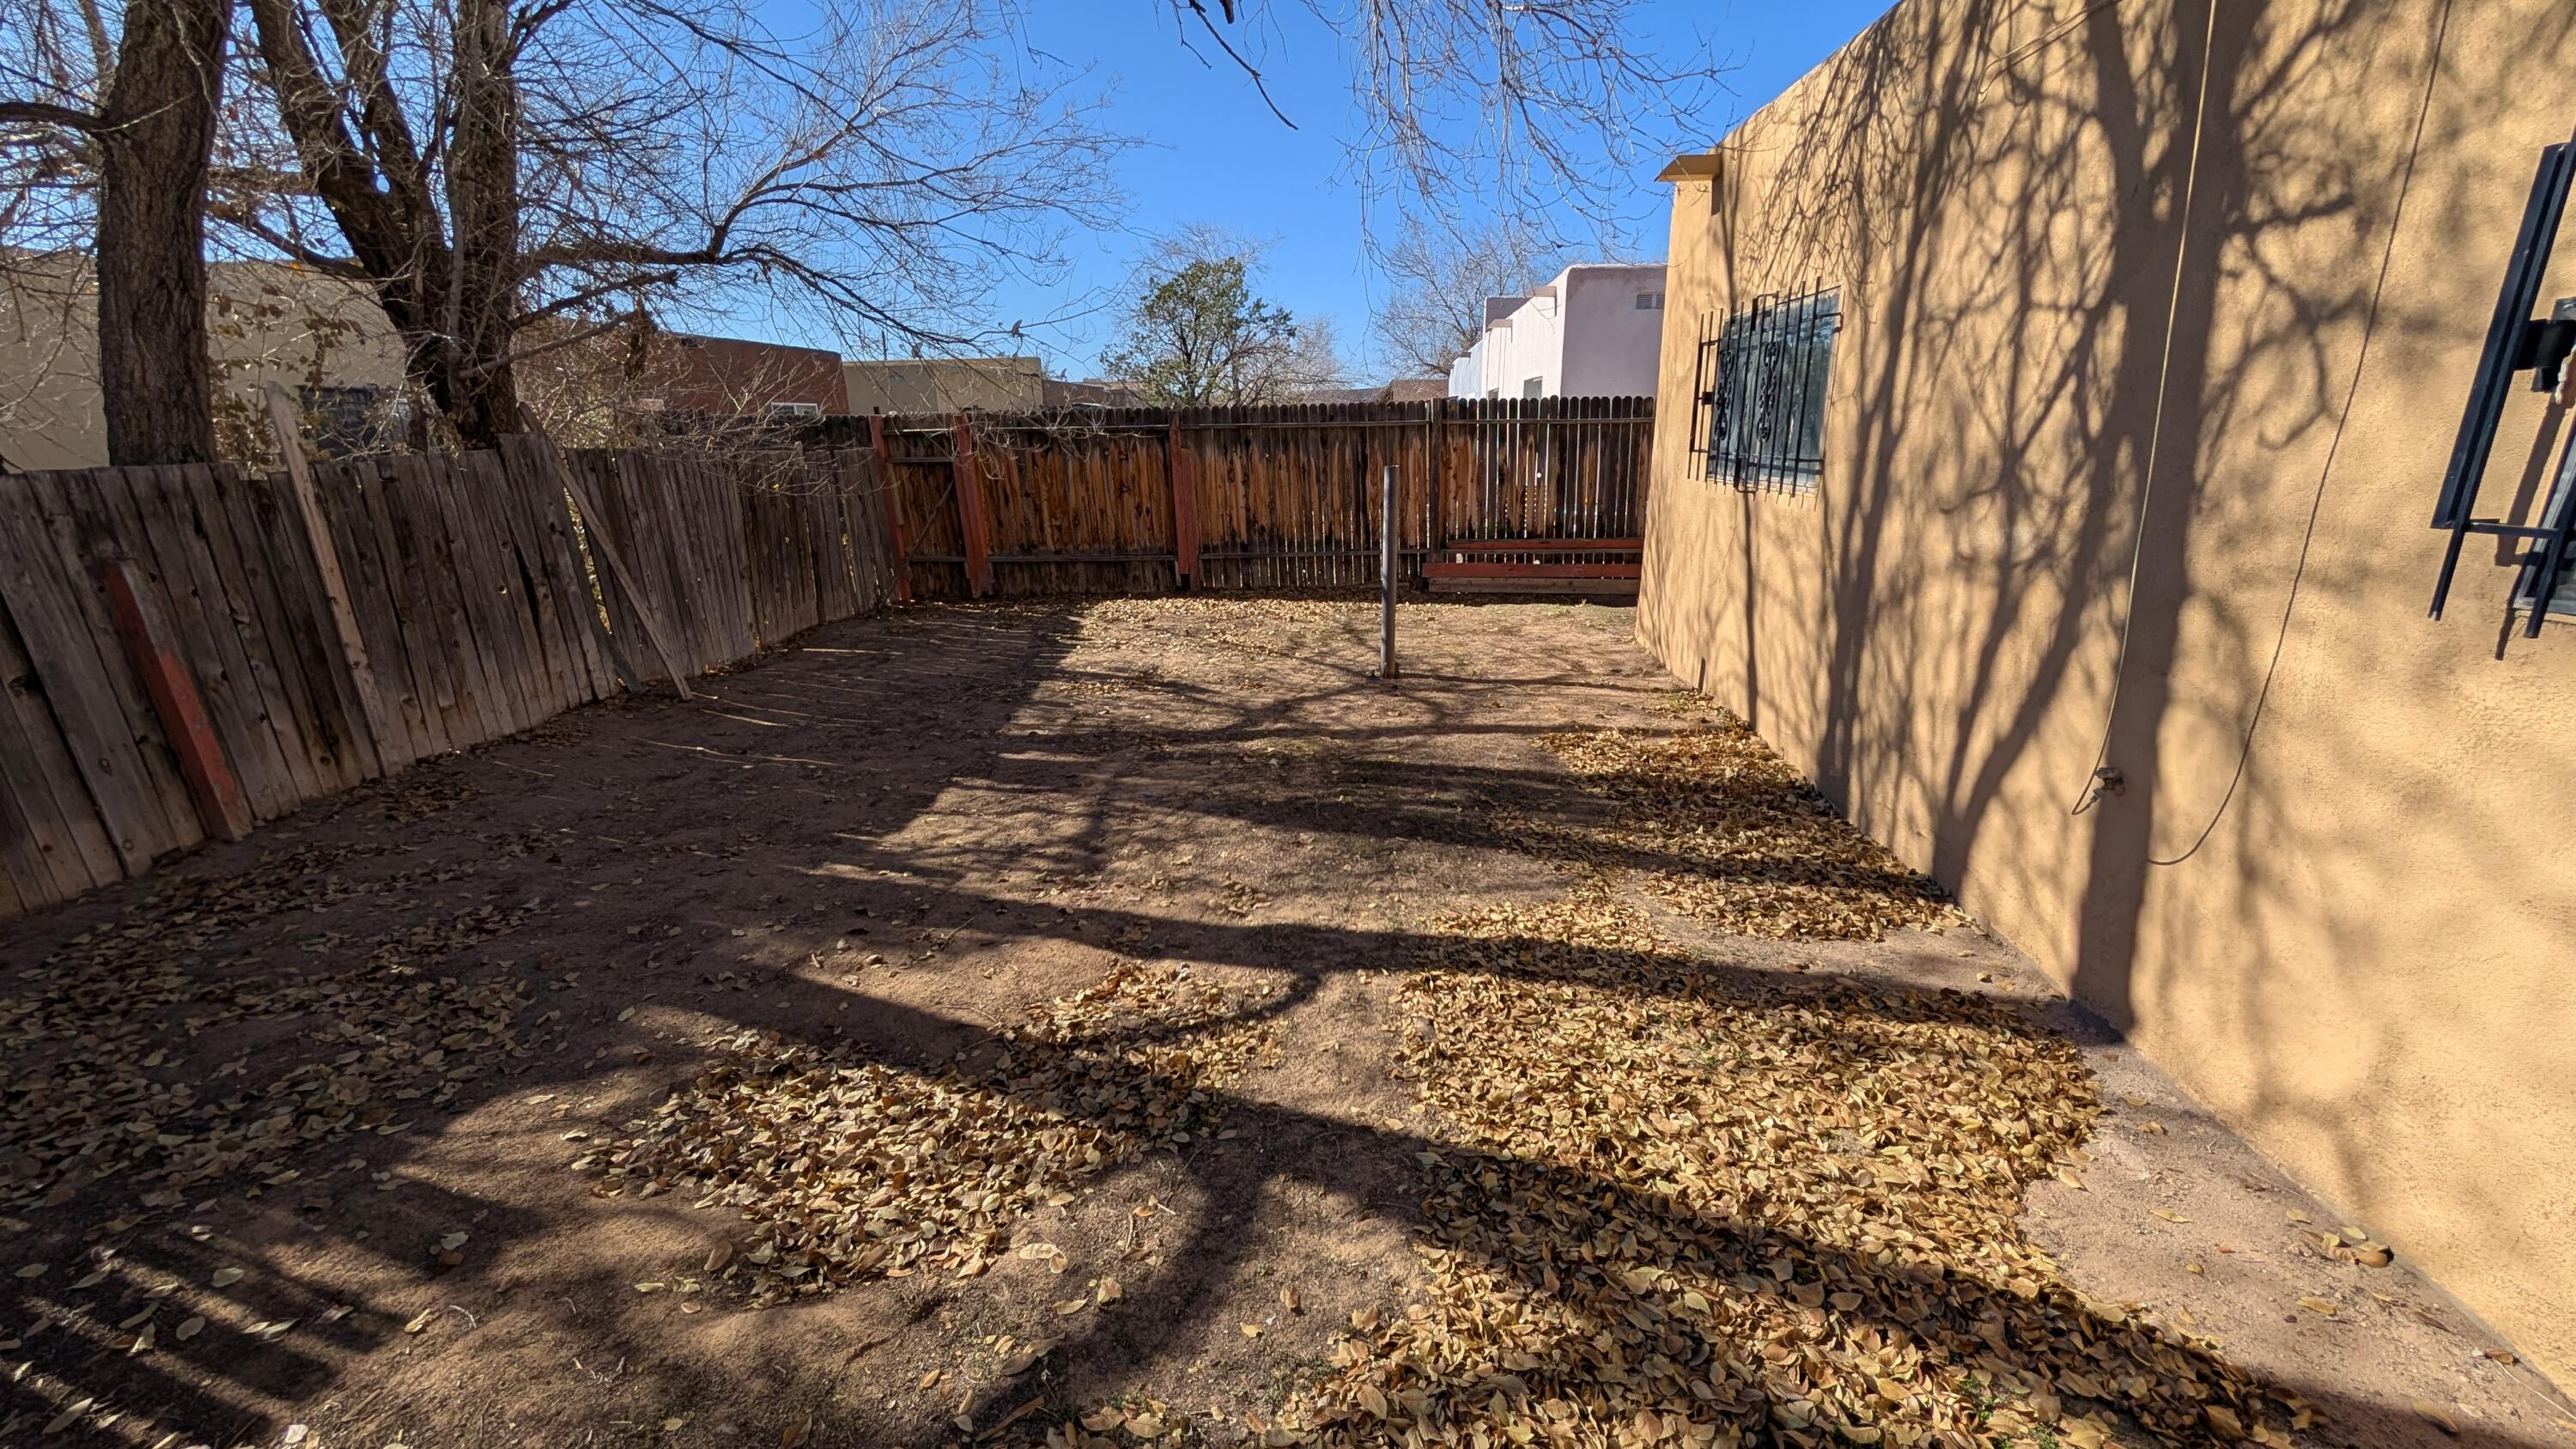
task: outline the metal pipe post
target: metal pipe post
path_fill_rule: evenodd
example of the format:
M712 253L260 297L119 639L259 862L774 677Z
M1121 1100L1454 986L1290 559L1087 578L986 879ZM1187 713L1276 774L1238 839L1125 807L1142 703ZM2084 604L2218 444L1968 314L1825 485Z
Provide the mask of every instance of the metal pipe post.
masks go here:
M1390 464L1383 471L1381 520L1382 540L1382 586L1380 679L1394 679L1398 673L1395 651L1395 616L1399 563L1397 502L1399 479L1399 468Z

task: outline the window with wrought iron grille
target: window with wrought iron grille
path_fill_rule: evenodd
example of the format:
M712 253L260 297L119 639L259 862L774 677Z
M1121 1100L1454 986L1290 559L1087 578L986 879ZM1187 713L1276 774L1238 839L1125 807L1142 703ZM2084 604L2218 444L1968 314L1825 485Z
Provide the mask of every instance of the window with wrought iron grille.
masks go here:
M410 415L407 402L387 389L373 386L306 386L297 388L299 409L304 414L310 445L324 457L339 458L388 450L401 442L408 430Z
M1704 320L1698 354L1692 438L1701 477L1751 491L1809 492L1822 477L1824 416L1834 337L1839 327L1838 289L1822 288L1788 296L1762 296L1718 319Z

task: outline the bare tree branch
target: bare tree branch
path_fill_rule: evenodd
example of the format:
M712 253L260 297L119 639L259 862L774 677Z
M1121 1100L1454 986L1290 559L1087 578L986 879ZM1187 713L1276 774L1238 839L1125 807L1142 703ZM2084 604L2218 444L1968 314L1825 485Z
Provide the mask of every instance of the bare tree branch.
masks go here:
M1624 239L1630 218L1622 214L1641 163L1715 136L1726 118L1709 113L1727 69L1707 37L1660 41L1650 31L1647 0L1247 0L1222 7L1228 26L1282 36L1290 12L1327 30L1351 52L1351 88L1361 126L1345 145L1365 199L1392 203L1399 214L1457 227L1481 215L1519 217L1558 244L1583 231L1596 244ZM1181 23L1214 27L1202 0L1160 0ZM1259 88L1262 75L1244 49L1228 43L1225 51Z
M1483 333L1487 298L1525 292L1555 270L1564 257L1522 227L1499 223L1479 229L1467 229L1409 218L1380 259L1389 293L1372 319L1372 330L1382 355L1403 372L1419 375L1446 373L1453 362L1473 347Z
M96 135L105 129L107 123L102 117L90 112L48 103L31 101L0 101L0 126L45 125ZM9 144L5 138L0 138L0 144Z

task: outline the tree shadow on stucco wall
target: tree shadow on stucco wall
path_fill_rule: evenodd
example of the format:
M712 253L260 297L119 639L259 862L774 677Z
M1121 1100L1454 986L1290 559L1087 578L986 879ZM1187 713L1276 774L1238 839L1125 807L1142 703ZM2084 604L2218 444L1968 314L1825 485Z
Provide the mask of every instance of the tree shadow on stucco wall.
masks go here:
M2140 949L2160 873L2198 860L2220 883L2195 883L2230 959L2213 993L2255 1075L2239 1094L2263 1127L2328 1145L2346 1184L2377 1180L2364 1117L2306 1088L2291 1040L2270 933L2293 919L2311 955L2366 960L2376 953L2373 914L2312 899L2333 860L2264 860L2265 842L2293 839L2294 782L2262 769L2260 715L2301 604L2354 588L2367 569L2351 550L2316 546L2343 475L2371 464L2338 448L2366 367L2476 326L2386 283L2402 221L2411 259L2483 222L2459 157L2492 101L2442 69L2454 24L2447 0L2427 6L2421 28L2350 0L2269 8L2189 0L2153 7L1985 2L1897 8L1741 138L1758 181L1712 216L1720 293L1741 298L1822 278L1843 285L1837 417L1823 483L1813 500L1722 500L1738 593L1708 590L1698 635L1741 670L1746 714L1770 737L1812 741L1819 788L1949 884L2072 918L2056 947L2082 1000L2123 1031L2164 988L2165 953ZM2539 64L2576 40L2567 15L2530 13L2483 46ZM1781 535L1754 527L1759 509L1819 508L1822 558L1755 558ZM2358 1080L2374 1080L2400 1052L2397 1023L2349 1044ZM2086 805L2092 764L2116 767L2123 783L2054 838L2032 823ZM1786 594L1822 623L1792 639L1762 637ZM2430 676L2376 681L2431 696L2449 686ZM2426 405L2423 426L2448 431L2447 398ZM2384 767L2353 746L2348 768L2365 777Z

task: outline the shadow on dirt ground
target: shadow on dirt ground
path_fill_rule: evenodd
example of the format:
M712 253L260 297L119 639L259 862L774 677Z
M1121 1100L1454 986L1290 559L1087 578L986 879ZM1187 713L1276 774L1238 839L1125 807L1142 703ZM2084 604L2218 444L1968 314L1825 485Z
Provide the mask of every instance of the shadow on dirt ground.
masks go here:
M831 628L685 703L622 701L401 777L10 929L0 953L0 1285L0 1442L397 1444L1532 1443L2279 1441L2565 1443L2548 1390L2357 1228L2340 1228L2065 1007L2024 967L1663 682L1617 610L1569 606L1407 607L1401 685L1372 680L1374 614L1330 599L931 607Z

